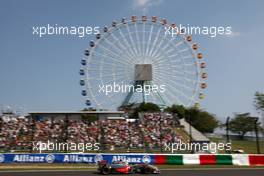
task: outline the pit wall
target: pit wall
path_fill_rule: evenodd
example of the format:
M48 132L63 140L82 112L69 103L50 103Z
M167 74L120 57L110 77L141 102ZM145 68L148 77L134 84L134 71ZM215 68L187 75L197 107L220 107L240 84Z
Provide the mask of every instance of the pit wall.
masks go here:
M164 165L225 165L248 166L253 166L260 165L264 166L264 154L221 154L223 155L215 154L144 154L140 153L122 154L98 154L66 153L60 153L44 154L46 153L38 154L24 154L26 153L14 154L7 153L5 154L0 154L0 163L51 163L81 163L94 164L101 160L106 160L110 163L121 160L126 161L131 164L147 163L151 164Z

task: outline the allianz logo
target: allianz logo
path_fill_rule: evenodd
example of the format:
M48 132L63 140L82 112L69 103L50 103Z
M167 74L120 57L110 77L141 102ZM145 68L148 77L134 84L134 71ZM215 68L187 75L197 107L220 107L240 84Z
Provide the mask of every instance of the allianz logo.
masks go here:
M13 161L16 162L46 162L45 157L46 156L38 156L22 155L15 155Z
M20 155L15 155L13 159L13 162L42 162L53 163L55 160L55 156L51 154L44 156L43 155L39 156L40 155L34 156L34 155L18 154ZM1 158L2 158L0 155L0 161L1 163Z
M147 155L145 155L142 157L132 157L119 155L117 156L114 155L112 159L112 162L119 161L125 161L129 163L143 163L141 162L145 163L149 163L151 162L151 158Z
M83 162L92 163L93 161L93 157L82 156L74 155L65 155L63 161L64 162L76 162L80 163L78 162Z

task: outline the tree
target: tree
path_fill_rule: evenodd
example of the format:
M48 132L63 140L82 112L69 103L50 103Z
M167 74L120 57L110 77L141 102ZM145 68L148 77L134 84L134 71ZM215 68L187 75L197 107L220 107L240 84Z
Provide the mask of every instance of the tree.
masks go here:
M218 121L214 115L206 111L201 110L196 108L189 108L191 109L187 109L186 113L185 111L186 117L186 121L192 125L194 127L201 132L206 133L213 133L215 128L218 127L219 122Z
M160 112L160 107L157 105L153 103L144 103L144 102L140 104L138 108L135 108L139 111L137 112Z
M136 104L134 103L128 103L130 104L120 105L122 106L118 107L118 110L122 111L129 112L133 111Z
M239 134L240 138L243 139L244 139L245 134L248 132L254 131L255 123L256 118L250 116L250 113L243 113L239 114L235 114L235 117L230 121L229 126L230 130L235 133Z
M218 121L214 115L206 111L201 110L196 108L190 108L188 109L181 105L172 105L171 107L167 107L164 111L177 114L178 118L185 118L188 123L189 123L198 130L202 132L212 133L217 126L218 128Z
M145 102L141 103L137 108L136 107L133 114L133 118L138 118L138 113L141 112L160 112L160 107L158 105L151 103L146 103Z
M256 109L257 110L263 112L264 112L264 94L259 92L256 92L255 95L254 101L254 105Z
M177 114L178 118L182 119L180 118L185 118L185 116L186 108L184 106L180 105L173 105L170 107L168 107L164 109L165 112L169 112L173 114Z
M261 113L260 114L262 115L262 126L263 128L261 130L264 134L264 93L256 92L255 95L254 101L254 105L257 111Z

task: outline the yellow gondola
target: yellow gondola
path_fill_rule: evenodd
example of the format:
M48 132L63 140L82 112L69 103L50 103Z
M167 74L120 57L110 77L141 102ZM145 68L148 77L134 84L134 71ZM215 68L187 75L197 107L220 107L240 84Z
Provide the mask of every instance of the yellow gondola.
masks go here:
M136 22L137 17L136 16L132 16L131 19L132 22Z
M164 17L161 21L162 26L163 25L166 25L167 23L167 21Z
M205 97L206 96L202 93L199 93L199 99L204 99Z
M200 64L200 68L206 68L206 64L207 63L203 62Z
M202 73L201 76L204 80L205 79L208 77L207 73Z
M192 41L192 36L187 36L186 39L188 42Z
M197 56L198 59L202 59L203 57L202 53L198 53Z
M207 86L207 84L205 83L201 83L200 87L203 89L205 89Z
M157 17L156 16L152 16L152 22L156 23L155 22L157 21Z
M198 44L193 44L192 47L195 51L196 50L198 49Z
M142 16L142 21L145 22L147 21L147 16Z

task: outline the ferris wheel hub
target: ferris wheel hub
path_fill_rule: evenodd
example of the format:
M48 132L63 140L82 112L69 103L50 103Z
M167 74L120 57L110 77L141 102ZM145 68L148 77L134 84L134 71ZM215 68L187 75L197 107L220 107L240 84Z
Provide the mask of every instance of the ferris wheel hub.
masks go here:
M152 79L152 64L136 64L135 67L135 80L138 81L151 81Z

